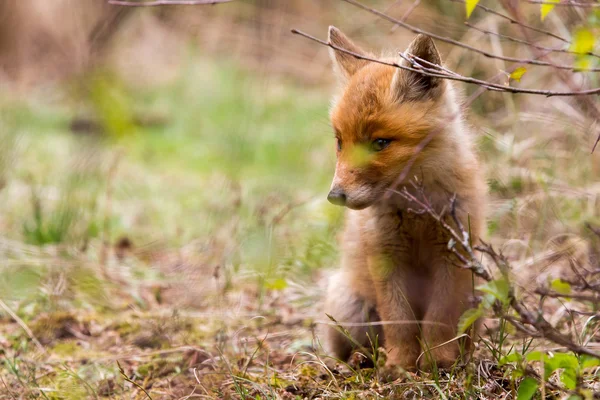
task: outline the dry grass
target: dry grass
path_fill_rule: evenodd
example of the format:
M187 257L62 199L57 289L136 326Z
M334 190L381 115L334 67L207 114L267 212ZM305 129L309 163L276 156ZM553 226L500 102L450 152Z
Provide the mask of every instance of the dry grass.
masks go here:
M0 398L78 399L83 398L282 398L517 398L523 364L507 356L538 351L565 352L554 344L514 332L504 319L489 318L470 365L432 374L407 374L395 382L386 382L376 368L360 368L360 358L345 364L322 356L315 329L325 319L319 307L324 279L337 263L336 239L342 212L324 200L334 167L333 139L327 120L328 99L333 89L326 51L288 33L294 26L325 38L327 24L337 25L368 46L402 50L412 35L340 2L240 2L212 7L127 10L119 18L107 7L79 5L66 1L56 3L39 25L18 25L19 41L3 40L0 45L5 87L0 103L0 299L7 308L0 310ZM597 270L599 239L585 224L599 225L599 156L589 154L598 133L598 123L578 99L541 98L485 92L472 103L469 119L476 133L491 192L488 239L510 259L519 297L544 311L552 325L595 351L600 344L597 304L569 299L547 299L541 304L533 289L561 277L571 280L574 266ZM407 19L416 25L506 55L527 56L527 49L465 28L462 5L443 0L419 5ZM487 79L511 66L440 45L452 69ZM550 68L530 67L519 85L560 89L567 87ZM582 22L581 14L562 9L549 15L544 28L561 32ZM470 22L512 35L518 29L476 12ZM100 46L90 45L91 29L110 13L120 23L107 27ZM597 366L580 370L579 383L600 392ZM539 390L549 396L564 384L560 370ZM379 8L401 17L411 4L377 3ZM571 78L575 84L599 85L596 75L576 73ZM52 15L63 14L63 6L76 16L61 29ZM29 44L41 34L51 44L44 55ZM467 99L478 88L461 86ZM534 38L547 46L555 43L538 35ZM33 11L18 4L19 16ZM90 23L80 24L83 13Z

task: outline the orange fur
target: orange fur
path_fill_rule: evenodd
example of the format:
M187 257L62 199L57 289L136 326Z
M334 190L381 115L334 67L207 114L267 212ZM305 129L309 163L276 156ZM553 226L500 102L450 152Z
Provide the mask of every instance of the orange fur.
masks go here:
M324 333L326 349L339 358L347 358L357 343L370 349L367 333L378 334L388 353L388 365L412 369L429 366L434 362L441 367L451 366L459 357L459 341L450 341L455 337L459 318L470 305L473 289L471 273L452 266L447 248L449 235L428 215L408 212L419 207L395 196L384 200L386 189L395 184L413 156L417 154L406 180L397 188L415 189L408 180L417 177L433 207L440 211L449 204L451 197L456 193L459 217L465 226L470 226L474 242L482 235L484 226L485 184L452 87L448 81L354 58L338 51L332 51L334 66L344 86L331 111L332 126L341 145L329 199L348 208L342 242L343 250L341 270L331 278L325 305L326 311L340 323L355 322L348 329L355 339L351 342L334 327L328 327ZM419 35L409 47L408 52L438 65L441 61L432 39ZM367 54L336 29L330 27L330 41L340 47ZM398 322L370 328L356 326L376 319ZM371 147L377 139L389 140L387 147L379 150ZM428 143L418 154L416 150L427 137ZM365 153L359 162L355 156L357 149ZM428 347L431 352L421 355Z

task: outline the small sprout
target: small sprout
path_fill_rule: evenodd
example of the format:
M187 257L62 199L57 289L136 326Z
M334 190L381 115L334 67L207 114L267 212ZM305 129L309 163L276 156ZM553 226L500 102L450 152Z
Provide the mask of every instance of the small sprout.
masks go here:
M459 320L458 327L458 333L465 333L483 314L483 308L481 307L470 309L463 313Z
M499 360L499 365L503 365L514 362L521 363L523 359L523 355L517 352L513 352L503 357Z
M502 278L481 284L477 289L483 292L492 296L497 300L501 302L506 305L509 301L509 295L510 287L508 282L505 278Z

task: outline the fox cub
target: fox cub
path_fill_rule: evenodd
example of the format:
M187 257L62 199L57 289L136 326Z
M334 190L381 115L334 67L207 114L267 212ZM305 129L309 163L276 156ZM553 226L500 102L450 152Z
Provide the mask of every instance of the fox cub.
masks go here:
M328 200L334 204L347 207L345 228L342 238L343 252L340 269L329 281L324 311L346 328L352 338L335 326L325 326L324 343L326 351L341 359L347 359L357 347L371 349L376 337L387 351L387 367L400 367L410 370L452 366L459 359L466 343L455 340L459 318L470 305L474 290L471 272L454 266L448 250L449 235L427 214L418 212L419 206L387 191L391 186L426 195L433 208L441 212L455 194L457 215L465 227L469 226L474 244L483 232L486 188L471 141L470 134L462 119L459 103L449 81L361 59L331 48L331 58L343 89L332 105L331 120L337 142L337 164ZM441 65L440 55L431 38L419 34L406 51L430 63ZM357 54L372 57L334 27L329 27L329 42ZM397 55L396 62L409 66L405 60ZM408 177L402 182L396 182L400 176ZM420 184L410 183L416 178Z

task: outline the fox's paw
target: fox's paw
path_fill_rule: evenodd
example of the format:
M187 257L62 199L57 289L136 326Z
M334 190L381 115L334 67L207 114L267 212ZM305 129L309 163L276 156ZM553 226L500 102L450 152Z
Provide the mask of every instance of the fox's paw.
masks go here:
M406 370L406 369L400 366L388 363L387 362L384 366L379 368L377 372L381 380L385 382L389 382L400 381L400 382L405 381L414 377L415 372Z
M461 360L457 352L452 349L445 349L443 348L435 349L423 353L418 360L418 367L420 371L429 372L435 369L448 370L461 364Z

